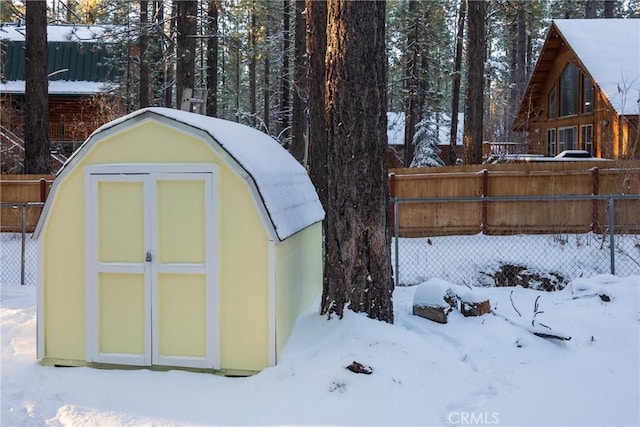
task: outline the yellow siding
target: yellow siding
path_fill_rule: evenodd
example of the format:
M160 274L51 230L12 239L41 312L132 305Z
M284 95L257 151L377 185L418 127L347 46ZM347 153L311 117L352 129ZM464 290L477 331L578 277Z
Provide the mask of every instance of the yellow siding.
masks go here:
M85 231L84 210L84 190L82 171L76 171L80 178L68 180L65 186L60 188L56 195L55 204L50 213L49 226L40 237L44 242L44 258L43 263L44 285L45 357L85 361L85 335L86 331L85 312L85 266L84 247Z
M279 355L287 339L297 317L305 310L309 308L322 289L322 228L321 223L317 223L292 236L277 246L276 251L276 328L277 354Z
M146 121L129 127L98 142L60 182L50 211L48 224L42 234L44 253L43 268L45 328L45 359L59 359L73 361L85 361L85 224L84 167L89 165L127 163L213 163L219 165L219 183L220 197L218 203L220 222L214 229L219 232L220 262L220 326L221 369L260 370L268 365L267 248L267 236L252 198L245 185L208 145L198 138L157 122Z
M221 213L220 226L221 245L220 250L221 265L229 266L221 271L221 365L228 369L260 370L268 366L268 320L267 293L268 283L267 236L254 208L249 193L242 190L241 182L226 173L221 179L220 209Z

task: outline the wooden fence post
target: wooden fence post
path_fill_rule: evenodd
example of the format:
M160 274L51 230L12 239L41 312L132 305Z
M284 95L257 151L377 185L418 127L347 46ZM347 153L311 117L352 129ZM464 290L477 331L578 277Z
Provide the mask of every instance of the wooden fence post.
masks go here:
M45 178L40 178L39 182L40 196L40 202L44 202L46 201L47 193L47 183Z
M482 205L482 234L488 234L488 202L485 200L483 200ZM482 179L482 195L485 199L488 195L488 181L489 171L486 169L484 169Z
M599 217L598 200L593 198L592 203L592 220L591 231L595 233L599 233ZM592 184L593 186L592 191L592 195L596 196L599 195L599 167L595 167L591 169Z
M393 226L395 223L395 211L394 206L395 202L393 200L396 196L396 178L395 173L389 173L389 181L390 213L390 222L389 226L393 235Z

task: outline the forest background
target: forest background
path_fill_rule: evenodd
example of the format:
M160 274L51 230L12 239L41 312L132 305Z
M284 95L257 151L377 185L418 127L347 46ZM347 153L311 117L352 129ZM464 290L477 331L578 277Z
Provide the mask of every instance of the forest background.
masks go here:
M309 0L222 0L200 1L48 0L47 5L47 22L59 24L98 25L105 27L104 46L114 52L109 63L119 88L101 103L105 122L146 106L179 107L183 89L207 90L207 115L237 121L259 129L277 139L302 163L307 164L308 103L307 52L314 28L305 19ZM640 17L640 0L399 0L386 2L387 112L405 112L405 165L434 165L438 143L442 144L440 128L449 129L450 145L456 146L459 113L465 113L470 123L465 123L465 134L476 128L475 146L487 141L522 141L523 137L511 129L511 123L552 19ZM13 22L25 20L25 1L0 0L0 22ZM466 71L479 68L472 62L482 61L482 72L475 77ZM468 163L479 163L470 149ZM414 158L414 149L422 151L423 159ZM469 114L468 107L477 109L475 114ZM474 95L473 87L482 89Z

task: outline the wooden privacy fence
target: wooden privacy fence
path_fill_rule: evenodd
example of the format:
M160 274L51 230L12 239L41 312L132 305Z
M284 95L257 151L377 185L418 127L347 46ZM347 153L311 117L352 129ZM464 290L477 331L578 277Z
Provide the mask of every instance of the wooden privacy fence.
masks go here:
M434 168L409 168L390 170L389 183L391 199L397 203L399 237L420 237L444 235L495 234L582 233L590 231L600 233L609 228L609 204L602 195L640 195L640 163L636 161L603 161L599 162L564 162L461 166ZM617 200L614 207L614 232L640 233L640 198ZM599 198L579 197L598 195Z
M27 203L34 202L44 202L47 196L55 175L0 175L0 200L1 204L0 213L0 231L5 232L20 232L22 228L23 215L21 206ZM31 232L34 230L42 210L41 206L30 206L26 211L26 231Z

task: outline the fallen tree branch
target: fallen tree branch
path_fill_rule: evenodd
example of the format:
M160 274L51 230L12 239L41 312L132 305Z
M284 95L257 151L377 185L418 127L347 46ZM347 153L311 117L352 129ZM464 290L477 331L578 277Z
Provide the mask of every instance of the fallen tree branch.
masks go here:
M563 341L567 341L571 340L571 336L560 332L553 331L548 326L544 325L546 327L550 330L545 330L538 328L534 327L530 327L526 325L516 321L506 316L496 312L495 310L491 310L491 313L498 317L502 318L517 327L519 327L536 336L547 339L554 339Z
M514 292L515 291L511 290L510 295L510 299L512 306L520 318L522 316L520 312L516 307L512 297Z

